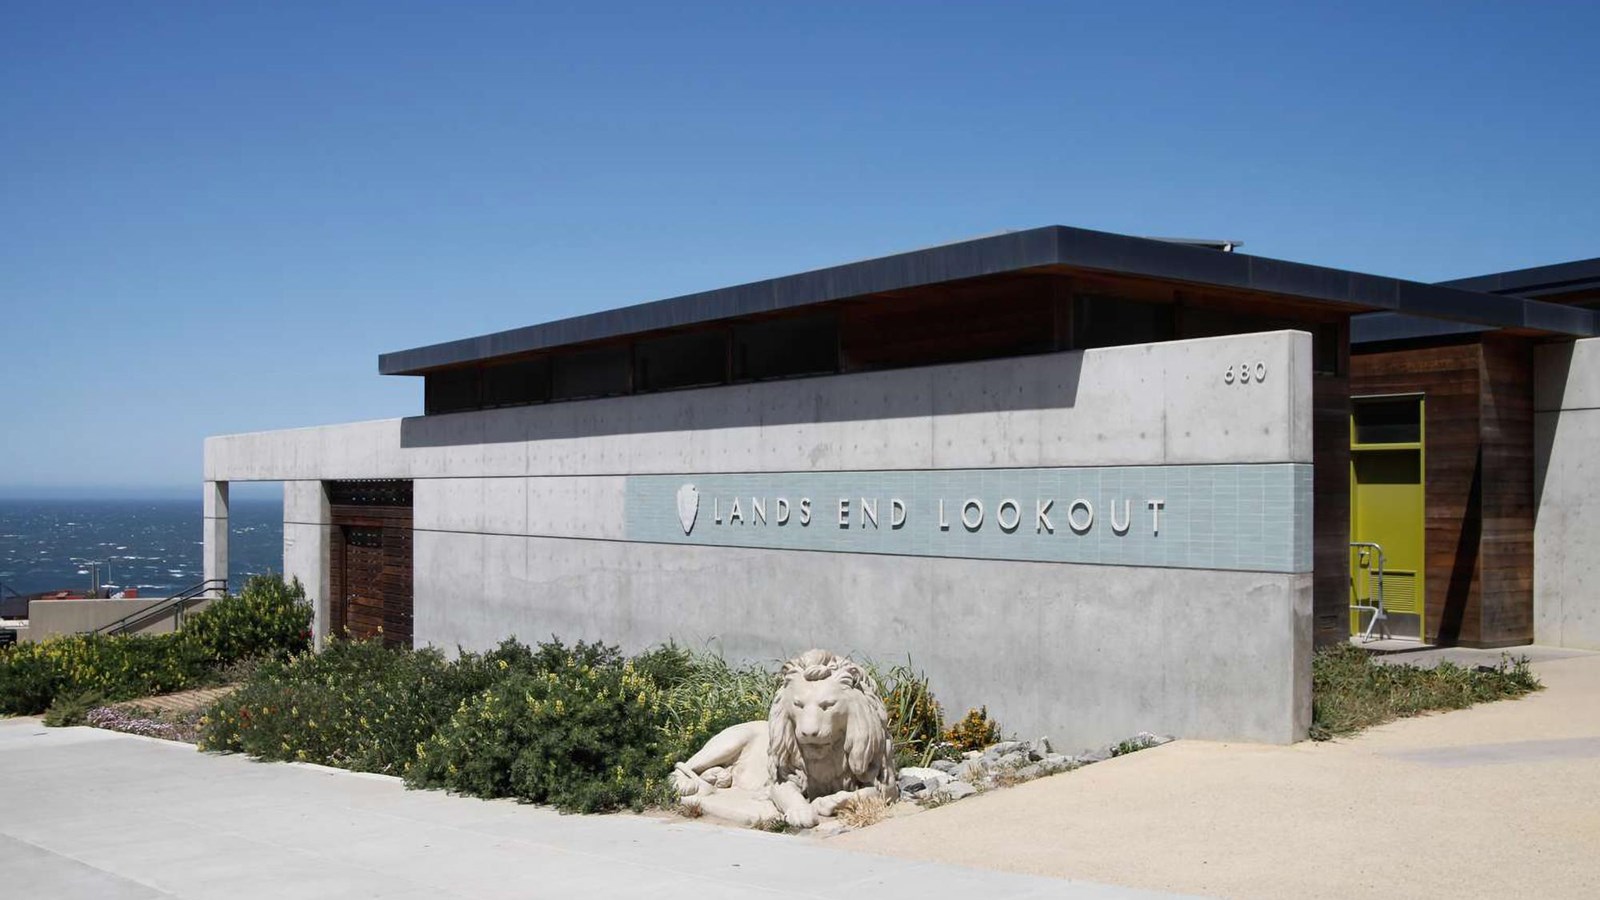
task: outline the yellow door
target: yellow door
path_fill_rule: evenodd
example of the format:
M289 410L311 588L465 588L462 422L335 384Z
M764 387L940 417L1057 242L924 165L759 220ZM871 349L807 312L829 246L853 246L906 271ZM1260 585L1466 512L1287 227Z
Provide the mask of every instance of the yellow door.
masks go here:
M1387 616L1384 624L1393 636L1422 640L1424 635L1425 505L1423 466L1422 398L1418 397L1355 398L1353 405L1352 442L1351 590L1353 606L1381 604ZM1352 608L1351 633L1360 633L1367 627L1372 613Z

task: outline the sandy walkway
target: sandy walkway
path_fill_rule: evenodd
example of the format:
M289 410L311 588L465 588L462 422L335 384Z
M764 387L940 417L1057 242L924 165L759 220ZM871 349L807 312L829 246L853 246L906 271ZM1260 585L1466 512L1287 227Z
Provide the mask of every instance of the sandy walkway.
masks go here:
M1534 664L1547 689L1528 698L1393 723L1345 741L1280 747L1183 741L830 839L837 846L908 857L1163 890L1235 897L1600 897L1600 654Z

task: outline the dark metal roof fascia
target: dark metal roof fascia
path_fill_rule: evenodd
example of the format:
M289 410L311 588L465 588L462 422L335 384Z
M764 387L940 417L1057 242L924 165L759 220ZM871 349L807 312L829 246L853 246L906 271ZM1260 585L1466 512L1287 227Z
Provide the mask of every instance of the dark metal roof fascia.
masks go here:
M950 244L433 345L382 354L378 359L381 374L419 374L426 370L502 356L833 301L858 296L1053 265L1270 293L1349 306L1355 311L1385 310L1497 327L1525 327L1583 336L1595 334L1594 316L1589 311L1354 272L1064 226L1047 226Z
M1439 284L1462 289L1497 294L1511 293L1523 296L1533 296L1576 291L1600 286L1600 257L1573 261L1445 281Z
M1355 345L1392 341L1482 333L1496 330L1494 327L1385 312L1354 315L1350 321L1350 344Z

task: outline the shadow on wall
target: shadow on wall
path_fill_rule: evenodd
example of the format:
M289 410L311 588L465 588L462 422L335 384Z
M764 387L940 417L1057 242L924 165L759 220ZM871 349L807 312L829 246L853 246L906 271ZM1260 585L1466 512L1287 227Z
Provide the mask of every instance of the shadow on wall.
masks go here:
M497 409L405 418L401 424L401 447L414 448L704 430L761 426L887 420L961 414L1071 408L1076 402L1085 352L1075 351L909 369L821 376L581 400L566 400Z
M1570 343L1540 347L1534 358L1534 413L1535 417L1534 434L1535 439L1533 484L1534 516L1536 525L1546 480L1550 451L1568 383L1576 344ZM1555 413L1556 415L1544 417L1540 413Z

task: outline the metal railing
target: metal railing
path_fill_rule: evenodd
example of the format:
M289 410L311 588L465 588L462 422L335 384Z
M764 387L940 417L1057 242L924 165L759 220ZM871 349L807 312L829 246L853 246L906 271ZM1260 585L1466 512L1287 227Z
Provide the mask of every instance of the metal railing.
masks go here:
M176 594L150 606L95 629L88 633L107 635L117 635L139 630L169 615L173 618L174 629L181 627L184 616L188 609L217 595L227 592L227 579L209 579L191 586Z
M1376 639L1373 634L1375 628L1380 629L1382 638L1390 638L1387 622L1388 617L1384 606L1383 587L1386 559L1383 549L1380 544L1373 542L1350 542L1350 549L1360 551L1357 560L1357 567L1368 570L1369 584L1373 587L1369 597L1363 598L1359 596L1354 573L1351 574L1351 610L1369 612L1373 615L1360 635L1363 642L1369 642ZM1372 565L1374 554L1376 558L1376 566Z

